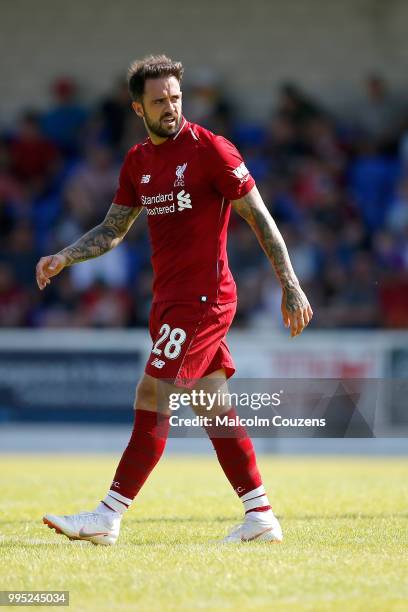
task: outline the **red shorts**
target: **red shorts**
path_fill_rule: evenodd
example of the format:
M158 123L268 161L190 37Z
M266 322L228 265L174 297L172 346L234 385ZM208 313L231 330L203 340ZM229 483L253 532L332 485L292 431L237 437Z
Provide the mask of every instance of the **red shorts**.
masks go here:
M153 304L150 315L149 326L150 334L154 344L146 365L145 373L155 378L164 379L169 383L188 388L193 386L197 380L219 369L224 369L228 378L234 374L235 368L226 340L226 335L233 320L237 304L233 302L225 304L191 303L158 302Z

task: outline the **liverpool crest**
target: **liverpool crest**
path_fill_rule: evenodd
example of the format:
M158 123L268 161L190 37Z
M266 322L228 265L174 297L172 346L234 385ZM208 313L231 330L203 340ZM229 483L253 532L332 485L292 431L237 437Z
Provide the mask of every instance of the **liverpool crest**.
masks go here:
M187 167L187 162L183 164L176 167L176 179L174 183L175 188L176 187L183 187L185 186L184 179L184 174Z

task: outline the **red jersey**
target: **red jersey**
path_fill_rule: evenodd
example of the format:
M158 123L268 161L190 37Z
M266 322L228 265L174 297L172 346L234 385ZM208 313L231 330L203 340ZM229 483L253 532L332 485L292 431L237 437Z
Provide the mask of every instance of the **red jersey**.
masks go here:
M236 286L229 267L226 249L227 229L230 213L230 201L239 199L249 192L255 184L236 148L225 138L218 136L198 125L190 123L183 118L179 132L161 144L155 145L148 139L129 150L121 170L118 190L113 201L117 205L136 207L142 206L146 209L152 250L152 264L154 273L153 302L170 301L174 302L203 301L222 304L236 300Z

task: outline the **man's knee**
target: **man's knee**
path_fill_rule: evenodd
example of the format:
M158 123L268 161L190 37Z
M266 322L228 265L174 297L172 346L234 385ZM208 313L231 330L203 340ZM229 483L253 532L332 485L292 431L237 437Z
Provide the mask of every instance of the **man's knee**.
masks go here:
M142 378L137 386L136 390L134 406L134 410L146 410L154 412L158 411L164 414L170 414L171 412L169 406L169 396L173 389L173 386L145 374Z
M144 375L139 382L136 388L134 406L135 410L140 410L157 411L157 387L156 380L151 377L147 375Z
M204 399L192 407L196 415L201 416L215 417L226 413L231 407L229 390L225 372L222 368L213 372L200 380L197 384L195 388L199 393L199 397Z

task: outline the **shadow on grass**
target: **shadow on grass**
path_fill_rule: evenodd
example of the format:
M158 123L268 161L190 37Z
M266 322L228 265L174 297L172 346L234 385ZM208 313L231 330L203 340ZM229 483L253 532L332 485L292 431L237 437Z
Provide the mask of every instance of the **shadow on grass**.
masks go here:
M285 516L281 514L276 515L280 520L295 521L322 520L356 519L365 520L400 518L404 519L408 519L408 512L392 513L367 514L354 512L339 514L310 514ZM171 517L153 517L137 518L129 516L125 518L126 525L136 524L163 523L186 523L190 524L195 523L209 523L238 522L241 517L240 513L232 516L202 517L197 517L185 516L179 517L175 516ZM42 522L42 517L38 517L40 518L27 520L0 521L0 531L2 526L13 525L35 525L40 526Z
M280 520L295 520L299 521L314 520L362 519L370 520L377 519L404 518L408 518L408 512L394 513L364 514L365 513L355 513L331 514L325 515L296 515L286 516L278 513L277 516ZM238 514L233 516L203 517L170 517L148 518L130 518L126 519L126 524L171 523L203 523L228 522L240 520L241 515Z

